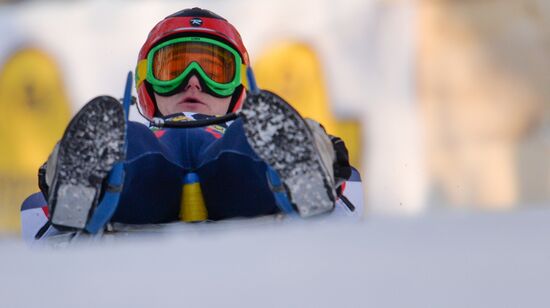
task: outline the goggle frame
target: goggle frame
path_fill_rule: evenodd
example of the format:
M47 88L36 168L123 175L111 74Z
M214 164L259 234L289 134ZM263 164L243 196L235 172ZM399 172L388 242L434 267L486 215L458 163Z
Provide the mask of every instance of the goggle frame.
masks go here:
M242 79L241 75L243 66L242 59L238 52L230 46L222 42L206 37L181 37L166 41L152 48L148 53L146 61L146 79L151 85L154 91L160 94L164 94L169 93L177 89L193 70L197 72L211 91L222 97L226 97L232 95L237 87L242 84ZM231 82L225 83L220 83L211 79L196 61L191 62L176 78L169 80L160 80L155 77L153 73L153 59L156 52L163 47L182 42L201 42L210 44L221 47L230 52L235 57L235 75Z

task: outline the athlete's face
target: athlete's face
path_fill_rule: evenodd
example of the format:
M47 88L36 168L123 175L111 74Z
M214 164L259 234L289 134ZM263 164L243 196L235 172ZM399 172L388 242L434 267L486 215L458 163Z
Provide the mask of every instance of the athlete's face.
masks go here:
M194 112L207 115L224 115L227 111L231 100L231 96L222 98L215 97L203 91L197 76L192 76L189 80L187 84L181 92L170 96L161 96L155 93L155 97L160 113L165 116L183 112Z

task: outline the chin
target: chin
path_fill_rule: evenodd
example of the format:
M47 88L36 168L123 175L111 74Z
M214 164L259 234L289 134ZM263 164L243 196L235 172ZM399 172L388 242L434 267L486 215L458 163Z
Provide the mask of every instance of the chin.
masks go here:
M206 106L201 104L183 104L174 112L176 113L187 112L191 112L204 114L209 115L212 113L210 109Z

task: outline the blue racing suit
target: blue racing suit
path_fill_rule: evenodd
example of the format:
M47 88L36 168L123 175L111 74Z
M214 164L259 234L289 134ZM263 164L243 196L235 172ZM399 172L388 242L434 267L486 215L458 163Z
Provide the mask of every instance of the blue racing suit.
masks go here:
M196 173L199 177L209 220L218 220L236 217L252 217L273 214L280 212L267 179L268 165L256 155L248 143L244 133L242 120L238 119L229 125L218 125L196 128L150 128L138 122L129 122L127 134L128 145L124 168L126 174L118 206L110 221L128 224L150 224L171 222L179 220L183 178L190 172ZM39 192L32 195L24 201L21 208L22 230L24 239L32 241L37 233L48 220L48 207L43 194ZM339 199L336 203L335 212L348 216L361 217L363 210L363 199L360 175L354 168L352 175L344 185L345 195L357 205L358 209L349 209ZM184 115L171 117L172 120L185 119ZM207 117L195 114L194 118Z
M132 224L160 223L174 221L179 217L182 180L188 172L195 172L199 177L205 203L210 221L236 217L249 217L272 214L279 211L266 179L267 166L255 153L247 142L241 122L239 118L230 125L218 125L196 128L179 128L151 129L140 123L128 122L128 146L125 164L126 175L119 205L111 221Z

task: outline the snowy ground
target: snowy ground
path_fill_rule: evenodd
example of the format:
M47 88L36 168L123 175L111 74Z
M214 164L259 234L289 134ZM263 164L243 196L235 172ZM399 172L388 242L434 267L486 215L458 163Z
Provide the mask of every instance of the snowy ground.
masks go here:
M10 239L0 240L0 307L191 307L204 306L227 307L529 307L550 307L550 209L497 214L443 213L415 218L372 217L361 223L337 221L291 221L277 222L261 220L178 227L161 235L130 236L77 245L62 249L28 248L23 243Z

